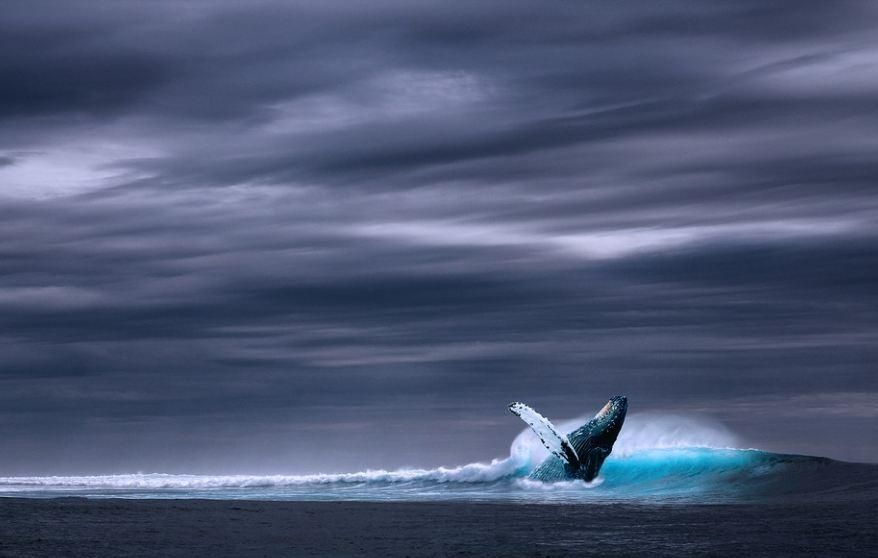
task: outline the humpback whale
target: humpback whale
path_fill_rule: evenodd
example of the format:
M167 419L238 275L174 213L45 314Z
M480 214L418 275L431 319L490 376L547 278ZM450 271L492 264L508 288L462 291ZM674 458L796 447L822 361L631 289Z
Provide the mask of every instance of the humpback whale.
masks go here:
M519 417L531 427L551 454L530 474L529 478L545 482L576 479L591 481L597 476L604 461L611 452L623 424L627 411L627 398L623 396L616 396L611 398L595 417L565 436L547 419L524 403L516 402L509 405L509 410Z

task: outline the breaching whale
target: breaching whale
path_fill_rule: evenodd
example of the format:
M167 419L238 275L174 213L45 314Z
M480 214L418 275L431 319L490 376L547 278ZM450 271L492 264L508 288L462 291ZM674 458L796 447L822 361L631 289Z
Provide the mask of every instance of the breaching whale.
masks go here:
M551 453L528 477L532 479L546 482L575 479L590 481L596 477L604 461L611 452L623 424L627 411L627 398L623 396L616 396L611 398L596 415L582 426L565 436L547 419L525 404L516 401L508 406L509 410L527 423L537 435L543 444Z

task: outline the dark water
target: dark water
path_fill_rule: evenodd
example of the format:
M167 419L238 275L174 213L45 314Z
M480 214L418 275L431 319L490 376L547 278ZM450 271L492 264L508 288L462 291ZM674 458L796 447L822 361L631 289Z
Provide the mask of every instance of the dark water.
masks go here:
M717 504L618 504L596 503L562 504L435 502L324 502L189 500L0 499L0 556L188 556L236 557L255 556L743 556L875 556L878 551L875 514L877 501L873 495L837 499L838 494L825 494L825 499L793 498L788 502Z

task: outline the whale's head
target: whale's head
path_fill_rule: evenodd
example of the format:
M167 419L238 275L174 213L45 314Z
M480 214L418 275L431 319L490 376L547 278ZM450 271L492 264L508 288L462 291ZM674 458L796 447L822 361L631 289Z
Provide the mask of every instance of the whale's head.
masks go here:
M623 425L627 412L628 405L626 396L614 396L599 410L595 416L584 425L570 434L570 439L577 453L589 452L593 449L599 450L600 455L609 455Z
M614 444L621 430L627 411L627 398L623 396L615 396L610 399L593 418L580 428L570 434L570 440L578 456L580 463L572 474L589 482L596 477L604 461L611 452Z
M627 397L623 396L613 396L594 417L590 434L594 444L610 451L620 432L626 416L628 407Z

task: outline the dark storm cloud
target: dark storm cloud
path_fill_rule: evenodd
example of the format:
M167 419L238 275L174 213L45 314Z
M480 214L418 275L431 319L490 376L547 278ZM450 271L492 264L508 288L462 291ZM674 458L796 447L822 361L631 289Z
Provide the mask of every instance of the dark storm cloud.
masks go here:
M626 392L639 409L699 412L726 420L754 446L874 460L878 315L876 148L878 73L874 10L866 3L629 3L611 8L577 2L373 3L366 4L177 2L49 3L6 3L0 22L0 428L7 446L0 470L11 473L131 470L303 470L445 463L500 455L519 426L502 412L509 399L527 399L557 418L587 413L613 392Z

